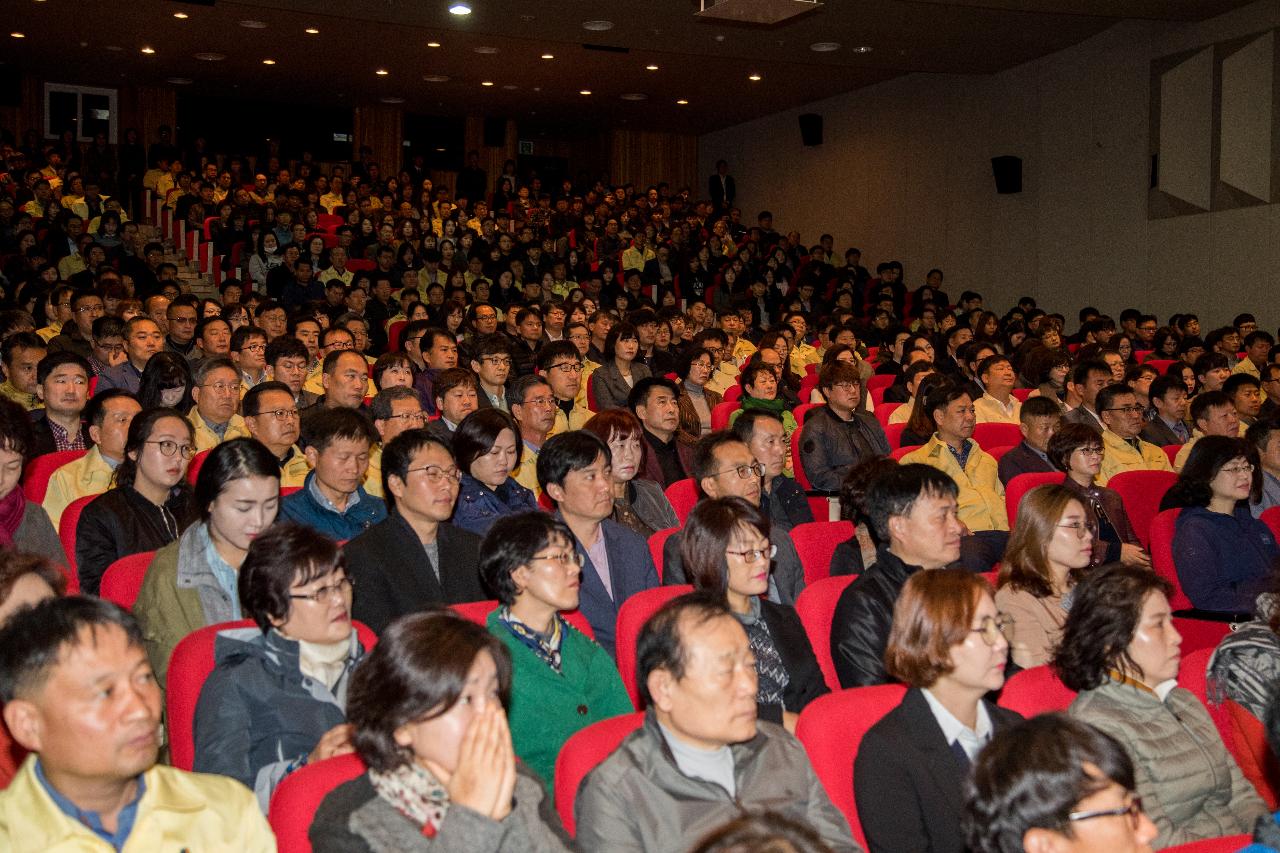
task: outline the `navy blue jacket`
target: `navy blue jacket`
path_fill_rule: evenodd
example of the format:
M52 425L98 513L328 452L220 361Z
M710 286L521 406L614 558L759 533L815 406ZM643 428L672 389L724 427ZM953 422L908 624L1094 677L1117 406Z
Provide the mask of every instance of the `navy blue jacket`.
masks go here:
M383 500L368 494L362 486L357 488L358 502L353 506L349 505L346 512L338 513L321 504L311 492L315 475L314 471L307 476L303 487L280 502L279 518L303 524L337 541L349 540L386 518L387 513Z
M1270 530L1264 523L1253 518L1246 505L1242 505L1230 516L1201 507L1186 507L1178 517L1172 545L1174 559L1180 585L1194 607L1215 612L1254 613L1257 594L1273 590L1273 571L1280 562L1280 550Z
M532 492L510 477L495 491L464 472L461 482L452 522L456 526L481 536L486 535L489 529L500 516L521 512L539 510L538 503Z

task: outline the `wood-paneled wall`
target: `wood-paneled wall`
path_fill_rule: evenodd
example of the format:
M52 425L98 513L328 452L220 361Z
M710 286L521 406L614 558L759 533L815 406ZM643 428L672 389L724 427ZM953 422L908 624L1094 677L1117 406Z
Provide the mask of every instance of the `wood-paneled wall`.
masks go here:
M0 126L14 133L16 140L20 143L27 130L33 129L43 135L43 81L28 75L23 75L21 79L20 104L15 107L0 107Z
M176 92L173 88L151 86L121 87L118 96L118 143L123 143L125 130L130 127L136 128L144 145L148 145L156 140L156 129L161 125L175 126L177 121Z
M400 168L404 158L403 143L404 137L403 110L395 106L379 105L361 105L353 110L353 158L361 146L369 146L373 153L373 159L379 163L384 176L394 175Z
M505 122L504 144L499 147L485 146L484 141L484 116L468 116L465 121L464 130L464 145L466 151L475 150L479 153L479 166L485 170L487 178L487 191L491 193L495 189L497 177L501 174L504 163L509 159L517 159L518 133L516 122L510 119Z
M614 183L632 183L641 188L663 181L670 183L674 189L687 185L697 193L697 137L692 135L628 130L612 130L611 135L609 175Z

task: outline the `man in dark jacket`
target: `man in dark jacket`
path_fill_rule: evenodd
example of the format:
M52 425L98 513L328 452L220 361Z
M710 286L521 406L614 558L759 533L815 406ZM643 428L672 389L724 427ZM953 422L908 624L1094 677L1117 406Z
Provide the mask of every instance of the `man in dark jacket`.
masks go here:
M999 461L998 474L1001 481L1005 486L1016 476L1026 473L1047 473L1057 471L1047 455L1048 441L1056 430L1061 419L1061 409L1056 401L1046 397L1031 397L1020 408L1020 427L1024 440L1009 450Z
M767 498L770 519L775 528L789 531L798 524L811 522L815 520L804 491L793 478L784 474L789 449L785 437L785 429L779 414L765 410L755 409L742 412L732 427L734 433L748 446L756 460L765 468L761 486Z
M880 543L875 563L844 590L837 602L832 621L831 646L834 665L842 687L869 686L889 682L883 660L897 596L909 577L917 571L943 568L959 559L963 527L957 516L957 486L946 473L922 464L905 464L881 474L869 486L866 499L871 524Z
M887 456L890 451L884 431L873 415L859 409L862 391L861 375L857 367L849 363L836 361L826 365L820 370L819 389L827 401L827 406L809 412L803 428L793 440L800 441L800 456L803 469L814 489L830 493L838 492L848 471L858 464L874 456Z
M411 429L397 435L382 448L382 486L389 513L386 518L349 542L344 548L348 571L358 589L352 616L379 633L398 617L436 605L485 600L478 573L479 536L448 523L459 491L460 474L449 448L424 429Z

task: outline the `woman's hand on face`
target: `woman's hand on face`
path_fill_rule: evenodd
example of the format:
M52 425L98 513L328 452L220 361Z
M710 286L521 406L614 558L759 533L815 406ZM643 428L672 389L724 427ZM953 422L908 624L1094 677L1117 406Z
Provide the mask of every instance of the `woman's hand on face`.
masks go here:
M462 737L456 769L451 773L433 761L426 762L427 769L445 786L452 802L464 806L489 817L509 811L509 801L500 809L498 805L504 782L504 754L507 761L514 761L509 735L504 717L499 717L501 710L495 705L490 705L473 717Z
M1151 569L1151 560L1148 554L1138 545L1123 543L1121 547L1120 561L1126 565Z
M351 736L353 729L350 724L344 723L334 727L323 735L308 757L308 762L312 763L352 752Z

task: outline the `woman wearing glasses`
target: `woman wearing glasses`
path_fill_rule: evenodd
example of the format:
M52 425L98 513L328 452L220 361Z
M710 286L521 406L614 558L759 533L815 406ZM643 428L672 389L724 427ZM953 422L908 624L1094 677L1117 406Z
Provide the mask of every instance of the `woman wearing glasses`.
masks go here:
M497 597L501 605L487 619L488 630L500 640L510 654L513 690L508 716L515 753L540 777L550 792L559 749L571 735L594 722L634 710L615 665L603 648L568 623L561 614L578 608L583 556L575 549L573 534L564 522L547 513L538 511L505 516L494 524L481 547L479 568L482 581Z
M196 480L193 505L199 518L178 536L176 527L171 541L159 549L148 568L133 612L142 624L150 663L163 689L171 651L184 636L201 627L242 618L236 576L252 542L274 522L278 511L280 471L277 461L266 447L254 439L238 438L218 445L208 454ZM134 426L148 414L144 412L135 417ZM183 458L179 478L185 473L186 462ZM181 459L185 452L165 459ZM166 448L148 445L161 451Z
M1013 662L1023 669L1047 664L1058 641L1070 604L1070 592L1093 559L1094 523L1082 502L1064 486L1045 485L1029 491L1019 503L1017 520L1001 563L995 598L996 607L1011 618L1010 650Z
M1049 440L1046 451L1051 463L1066 474L1063 484L1083 504L1093 526L1093 565L1117 561L1150 569L1151 562L1130 522L1121 496L1113 490L1095 483L1102 466L1103 446L1098 433L1086 425L1062 421Z
M642 425L635 415L625 409L609 409L593 416L582 428L596 435L609 446L612 460L611 473L614 507L612 519L646 538L660 530L679 527L680 523L669 500L657 482L636 476L644 471L647 445L642 436Z
M254 790L264 813L277 784L300 766L350 751L349 730L344 718L350 673L365 652L351 623L352 581L348 578L342 553L333 541L297 524L285 523L267 530L250 545L238 575L238 596L243 616L254 621L257 627L229 628L218 633L214 647L215 667L201 689L194 719L194 771L231 776Z
M1008 617L999 612L985 580L967 571L941 569L917 572L907 581L896 603L885 655L887 674L909 685L902 702L867 732L858 749L854 769L856 804L870 853L911 850L938 853L961 853L965 847L961 827L965 781L982 747L995 735L1016 724L1022 717L983 698L1003 686L1009 645L1006 636Z
M1177 686L1181 638L1173 624L1168 598L1170 584L1149 570L1116 564L1093 571L1078 585L1053 664L1065 686L1080 693L1069 708L1070 715L1101 730L1123 743L1135 763L1136 792L1160 833L1152 846L1157 849L1204 839L1248 832L1268 809L1225 748L1207 710L1191 692Z
M782 724L793 733L799 713L814 699L828 692L820 668L795 608L766 600L771 563L778 549L769 540L771 524L767 514L740 497L701 500L688 517L681 540L681 561L685 574L696 589L722 594L747 634L758 674L757 705L759 718Z
M637 361L640 346L636 327L626 321L613 325L606 338L604 350L605 362L590 375L597 411L615 408L626 408L629 392L638 381L651 375L648 366Z
M76 530L76 560L82 592L99 595L102 578L110 564L125 556L159 549L177 539L192 514L191 490L184 477L195 446L192 426L178 411L168 408L155 408L138 413L130 424L124 450L124 458L116 468L112 488L88 504L81 514Z
M1273 590L1275 572L1280 563L1280 549L1268 526L1253 517L1249 509L1249 496L1260 493L1262 472L1254 446L1243 439L1207 435L1196 441L1177 481L1162 499L1161 509L1181 508L1172 545L1180 585L1195 608L1219 613L1246 614L1246 620L1255 612L1257 595Z
M518 425L510 414L497 408L485 408L473 412L464 418L454 433L453 450L458 467L463 473L452 523L457 526L483 536L498 518L504 515L538 509L537 501L532 491L518 483L511 474L519 468L524 449Z

